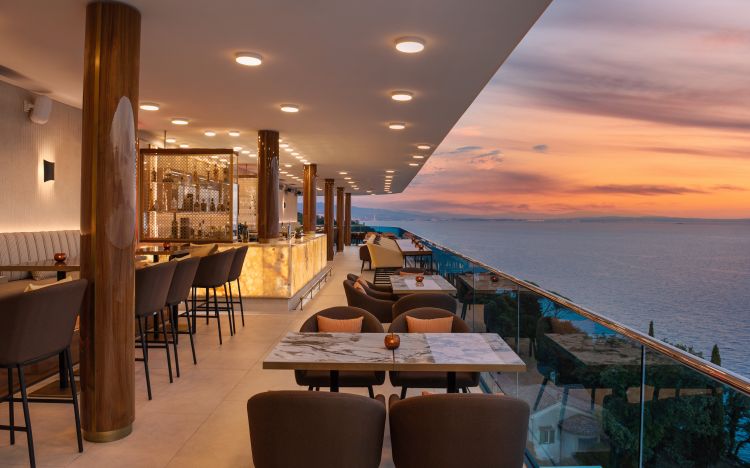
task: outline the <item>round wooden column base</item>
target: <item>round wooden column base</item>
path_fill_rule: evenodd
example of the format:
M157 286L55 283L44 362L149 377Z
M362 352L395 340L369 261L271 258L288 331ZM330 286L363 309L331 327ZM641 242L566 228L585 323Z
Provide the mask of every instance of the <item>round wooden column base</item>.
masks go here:
M83 431L83 438L89 442L100 443L112 442L126 437L132 433L132 423L122 428L110 431L95 432L91 431Z

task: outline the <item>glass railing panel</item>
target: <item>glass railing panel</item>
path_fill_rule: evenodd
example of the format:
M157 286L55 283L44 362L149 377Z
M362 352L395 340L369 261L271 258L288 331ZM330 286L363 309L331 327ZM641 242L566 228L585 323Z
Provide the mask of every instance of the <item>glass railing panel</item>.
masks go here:
M658 352L648 349L646 355L644 406L643 467L713 467L750 466L750 397L734 390ZM634 460L637 455L633 449L623 455ZM621 403L617 403L618 409L631 411Z

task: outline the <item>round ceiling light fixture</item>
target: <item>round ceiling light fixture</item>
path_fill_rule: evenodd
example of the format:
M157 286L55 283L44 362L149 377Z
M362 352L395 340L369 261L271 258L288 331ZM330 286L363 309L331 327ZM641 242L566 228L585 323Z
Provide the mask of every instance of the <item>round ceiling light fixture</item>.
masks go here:
M291 155L297 157L295 156L299 156L299 153L297 152L291 152Z
M395 42L395 46L398 51L404 53L412 54L422 52L425 48L425 42L422 38L410 36L398 38Z
M189 148L189 145L187 144L180 144L179 147L182 148Z
M240 146L236 146L232 149L236 152L240 151L244 147Z
M402 130L406 128L406 124L402 122L392 122L388 124L388 128L394 130Z
M239 64L246 66L252 66L250 67L258 66L262 64L262 57L260 54L249 52L239 52L235 54L235 61Z
M417 148L421 150L428 150L432 147L430 145L422 144L418 145L417 144Z
M160 110L160 108L159 104L152 102L144 102L139 105L140 109L147 111L156 111Z
M405 91L401 90L399 91L392 91L391 96L392 100L397 101L404 102L411 101L413 98L413 93L409 91Z
M285 148L289 147L289 144L285 143L281 143L283 144L279 144L280 149L281 148Z
M423 159L426 158L422 155L412 155L413 159Z
M170 143L171 144L176 143L177 140L174 138L166 138L166 143Z
M416 167L420 165L417 163L409 163L409 166Z
M235 137L239 137L240 136L240 132L235 130L231 130L228 132L229 136Z
M240 154L249 155L250 153L250 151L248 150L244 150L240 152L242 153Z
M189 123L189 119L185 118L173 118L171 121L172 124L177 125L188 125Z
M216 134L216 132L211 130L208 130L204 132L204 135L208 137L214 137Z
M299 106L295 104L281 104L280 108L282 112L291 113L295 113L299 112Z

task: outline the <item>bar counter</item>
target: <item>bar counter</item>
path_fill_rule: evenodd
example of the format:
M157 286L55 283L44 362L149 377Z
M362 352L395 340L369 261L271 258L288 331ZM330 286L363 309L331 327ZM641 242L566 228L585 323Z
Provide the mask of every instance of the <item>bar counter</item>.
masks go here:
M327 263L326 252L326 234L310 234L299 239L283 240L277 240L261 243L257 242L224 244L219 244L219 250L238 247L246 245L249 247L240 278L243 297L248 298L289 299L293 297L308 283L312 280L323 270Z

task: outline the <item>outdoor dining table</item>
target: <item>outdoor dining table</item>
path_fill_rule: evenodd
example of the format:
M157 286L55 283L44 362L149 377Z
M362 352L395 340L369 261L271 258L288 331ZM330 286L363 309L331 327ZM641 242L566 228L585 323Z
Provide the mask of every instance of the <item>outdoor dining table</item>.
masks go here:
M408 258L412 258L416 267L418 258L422 264L429 262L429 269L432 270L433 266L433 252L429 247L423 246L421 249L415 245L412 239L394 239L404 259L405 265Z
M322 370L330 372L330 388L333 393L339 391L339 371L439 371L447 373L447 392L457 393L456 372L526 372L526 364L499 335L491 333L400 333L400 347L394 350L387 350L384 344L385 333L310 333L288 332L263 360L263 369L308 370Z
M393 294L400 295L404 295L416 293L444 293L454 295L457 291L453 285L440 275L424 275L422 283L416 282L416 275L390 275L389 280L392 288Z

